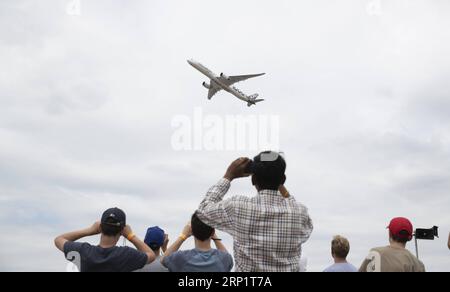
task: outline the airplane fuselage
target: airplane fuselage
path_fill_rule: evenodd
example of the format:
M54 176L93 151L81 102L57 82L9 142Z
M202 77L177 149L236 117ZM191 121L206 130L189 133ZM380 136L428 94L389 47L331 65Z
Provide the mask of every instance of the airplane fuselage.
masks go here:
M225 77L219 76L215 74L209 69L200 63L193 60L189 60L188 63L203 74L208 77L211 81L211 83L213 82L226 92L228 92L236 97L241 100L247 102L251 102L251 101L248 96L247 96L242 92L234 86L229 86L223 83L221 79Z

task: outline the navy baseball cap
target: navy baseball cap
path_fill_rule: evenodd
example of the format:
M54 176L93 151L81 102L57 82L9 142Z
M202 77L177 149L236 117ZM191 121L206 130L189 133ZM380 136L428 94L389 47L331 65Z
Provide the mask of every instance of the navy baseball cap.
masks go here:
M159 248L164 245L165 235L165 231L158 227L150 227L152 228L148 228L144 241L149 247Z
M101 221L102 224L110 225L119 227L123 227L122 228L126 226L126 216L125 212L118 208L112 208L105 211L102 216Z

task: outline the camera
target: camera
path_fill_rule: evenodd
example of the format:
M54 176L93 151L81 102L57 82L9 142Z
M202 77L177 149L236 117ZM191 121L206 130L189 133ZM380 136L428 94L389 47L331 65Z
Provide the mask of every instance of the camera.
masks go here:
M255 172L255 162L252 160L250 160L247 165L245 169L245 173L248 174L254 174Z
M416 255L418 259L419 257L418 240L434 240L436 236L438 239L439 235L438 232L438 228L439 227L435 226L429 229L416 229L415 232L414 237L415 235L415 241Z
M434 228L428 229L416 229L415 234L416 239L425 240L434 240L436 236L439 239L438 228L437 226L432 227Z
M277 160L280 156L284 161L284 152L265 151L267 152L262 152L260 155L261 162L273 162ZM259 164L254 162L256 161L250 160L245 169L245 173L248 174L255 174L256 170Z

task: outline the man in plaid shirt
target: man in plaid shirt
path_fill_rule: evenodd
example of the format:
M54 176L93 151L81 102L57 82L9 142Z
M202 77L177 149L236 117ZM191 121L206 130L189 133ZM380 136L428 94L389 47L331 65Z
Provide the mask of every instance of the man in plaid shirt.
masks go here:
M300 268L300 262L302 246L309 238L314 228L306 207L296 201L288 192L284 185L286 178L285 174L286 166L285 160L277 153L271 152L263 152L252 161L247 158L241 158L233 162L222 179L208 191L206 197L200 205L198 212L200 219L210 226L228 233L234 237L234 253L237 272L298 272ZM230 187L231 182L236 178L247 177L252 174L252 182L258 192L258 196L251 198L238 196L223 200Z

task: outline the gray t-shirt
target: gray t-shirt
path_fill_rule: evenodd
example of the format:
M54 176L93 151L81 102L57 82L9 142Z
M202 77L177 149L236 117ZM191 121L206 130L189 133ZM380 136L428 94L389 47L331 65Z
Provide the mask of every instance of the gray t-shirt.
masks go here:
M325 273L343 273L358 272L358 270L356 267L349 263L337 263L333 265L324 270Z
M87 243L69 242L65 242L64 249L65 256L71 261L70 257L75 257L74 260L76 260L77 256L72 254L74 252L79 255L80 265L79 270L82 272L131 272L144 267L148 260L148 256L144 253L128 247L122 247L102 248L98 246L93 246Z
M168 268L170 272L230 272L233 267L233 259L230 254L214 249L207 251L201 251L197 249L176 252L165 258L163 264Z
M169 270L161 264L161 256L158 256L155 260L155 261L149 264L148 264L141 269L134 271L137 272L157 272L155 273L164 272L169 272Z

